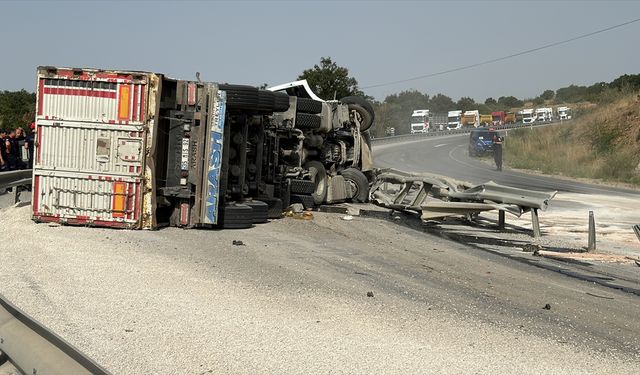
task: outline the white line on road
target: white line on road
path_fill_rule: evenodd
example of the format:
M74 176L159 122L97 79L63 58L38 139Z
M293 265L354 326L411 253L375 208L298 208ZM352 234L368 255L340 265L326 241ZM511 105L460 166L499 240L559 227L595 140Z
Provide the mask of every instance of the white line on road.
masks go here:
M448 145L449 144L444 143L446 144L443 144L435 145L434 148L437 148Z

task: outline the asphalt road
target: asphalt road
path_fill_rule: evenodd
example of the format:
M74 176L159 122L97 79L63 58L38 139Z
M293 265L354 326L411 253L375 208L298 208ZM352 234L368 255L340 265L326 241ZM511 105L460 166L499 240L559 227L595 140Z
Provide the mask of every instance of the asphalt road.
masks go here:
M434 173L474 183L482 183L492 180L498 183L521 188L545 191L560 191L584 194L608 194L612 193L640 197L640 193L632 190L590 184L563 179L527 174L510 170L506 168L500 172L495 170L495 166L491 165L468 156L468 134L424 138L420 140L378 145L374 145L375 164L381 167L389 167L412 172L423 172ZM504 153L504 160L508 163L509 154Z

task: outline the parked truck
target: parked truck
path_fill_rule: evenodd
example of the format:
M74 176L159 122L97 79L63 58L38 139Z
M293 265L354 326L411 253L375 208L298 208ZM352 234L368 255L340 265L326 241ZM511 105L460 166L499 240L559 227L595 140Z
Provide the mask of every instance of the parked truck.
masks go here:
M557 114L559 119L562 120L570 120L572 117L572 113L571 108L564 106L562 106L557 108Z
M37 221L137 229L153 229L162 226L244 228L280 215L283 208L296 201L307 207L348 200L365 201L368 195L368 174L372 167L368 128L373 124L374 114L371 105L361 97L348 97L340 100L324 101L316 97L304 81L293 82L267 91L255 87L173 79L159 73L112 70L41 67L37 70L36 146L33 173L33 219Z
M522 116L522 120L523 124L530 124L536 121L536 115L533 109L523 109L521 112Z
M448 125L448 114L446 113L438 113L430 112L429 117L430 115L430 130L433 131L442 131L446 129Z
M476 128L480 126L480 115L478 110L468 110L470 111L465 111L463 115L462 116L462 126L472 126Z
M447 127L449 130L458 129L462 127L462 115L463 111L459 110L455 110L453 111L449 111L448 114L448 118Z
M517 122L517 118L515 113L513 112L508 112L505 114L504 123L509 124L513 124Z
M493 125L493 116L490 114L481 114L480 117L480 125L484 126L488 126Z
M430 128L429 117L429 109L421 109L419 110L414 110L411 116L410 125L410 133L412 134L425 133L429 132Z
M551 108L546 107L544 108L538 108L535 110L536 120L538 122L549 122L553 120L553 109Z

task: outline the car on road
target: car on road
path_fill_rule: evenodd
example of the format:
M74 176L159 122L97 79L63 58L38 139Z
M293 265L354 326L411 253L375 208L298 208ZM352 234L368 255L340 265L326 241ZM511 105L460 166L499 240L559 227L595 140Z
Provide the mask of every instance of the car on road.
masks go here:
M496 131L491 128L487 129L475 129L471 131L469 139L469 143L468 148L469 156L480 156L489 153L493 151L493 137L499 135Z

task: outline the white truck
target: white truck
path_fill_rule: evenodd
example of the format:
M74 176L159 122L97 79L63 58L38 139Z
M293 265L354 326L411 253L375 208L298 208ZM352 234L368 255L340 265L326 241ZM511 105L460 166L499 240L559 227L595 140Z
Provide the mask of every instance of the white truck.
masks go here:
M463 111L459 110L453 110L455 111L450 111L448 112L448 116L447 129L451 130L456 129L460 129L462 126L462 115Z
M429 130L430 125L429 122L429 109L421 109L419 110L414 110L411 116L410 127L410 134L427 133Z
M559 119L562 120L569 120L573 117L572 116L571 108L564 106L562 106L557 108L557 114Z
M537 108L535 111L536 117L536 121L539 122L548 122L553 120L553 109L551 108L546 107L544 108Z
M522 116L522 120L523 124L528 124L532 123L536 121L536 115L534 111L534 109L523 109L521 112Z

